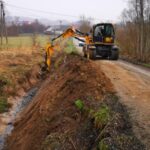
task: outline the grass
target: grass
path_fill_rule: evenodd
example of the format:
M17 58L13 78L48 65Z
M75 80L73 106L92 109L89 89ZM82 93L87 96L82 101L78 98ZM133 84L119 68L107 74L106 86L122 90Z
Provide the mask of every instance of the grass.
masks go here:
M106 125L110 117L109 110L110 109L106 106L104 106L100 108L94 115L95 122L94 120L95 126L99 127L103 127L101 126Z
M42 48L40 47L45 47L45 46L49 39L49 36L45 35L36 35L35 37L32 35L21 35L17 37L8 37L8 41L9 41L8 45L4 45L0 47L0 113L7 111L9 107L9 105L7 102L7 98L11 96L14 96L17 91L16 87L20 86L25 82L26 74L30 71L33 66L39 64L44 60L43 55L44 51L40 49ZM36 49L33 45L36 40Z
M98 150L109 150L109 146L105 144L103 140L102 139L100 143L99 141Z
M63 62L63 57L59 57L54 64L55 69L58 69L59 67Z
M26 34L28 35L23 35L12 37L8 37L8 45L4 44L1 46L1 49L5 49L9 48L7 49L12 48L10 49L17 48L21 48L26 47L24 48L29 48L33 46L33 36L32 34ZM49 36L45 35L36 35L34 38L35 38L37 45L42 46L40 47L44 47L49 40ZM5 40L4 38L3 42Z
M85 112L83 113L87 113L89 117L90 118L94 120L94 126L97 128L101 129L107 124L110 119L110 110L108 106L104 105L103 105L96 111L92 110L94 109L87 108L84 104L82 100L79 99L75 101L75 105L77 109L78 108L80 110Z
M145 67L150 68L150 64L141 64Z
M10 106L11 105L7 103L7 98L5 97L0 97L0 113L2 113L8 111L8 109Z
M1 74L0 77L0 95L4 94L3 93L3 90L4 86L10 85L12 83L10 81L5 75Z
M84 104L82 100L79 99L75 101L75 105L78 109L82 111L84 108Z
M66 44L65 49L64 47L64 52L65 52L69 54L74 53L72 52L77 52L77 50L73 42L73 39L69 39Z
M89 118L93 119L94 121L94 125L96 128L100 128L101 129L107 124L110 119L110 110L108 106L104 105L100 106L100 108L96 111L90 108L88 108L85 106L83 101L79 99L78 98L75 102L75 104L76 108L77 108L82 111L84 111L84 113L88 113Z
M98 111L94 112L92 112L92 116L94 119L94 123L95 127L99 128L103 128L108 122L110 118L110 108L109 110L108 106L104 105L100 107Z

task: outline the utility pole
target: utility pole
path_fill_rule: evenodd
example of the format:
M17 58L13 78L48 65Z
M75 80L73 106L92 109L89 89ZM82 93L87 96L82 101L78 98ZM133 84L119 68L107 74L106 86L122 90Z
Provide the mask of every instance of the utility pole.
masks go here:
M3 45L3 38L5 35L6 43L7 45L8 43L7 30L5 19L5 15L4 2L1 0L0 1L0 31L1 45Z

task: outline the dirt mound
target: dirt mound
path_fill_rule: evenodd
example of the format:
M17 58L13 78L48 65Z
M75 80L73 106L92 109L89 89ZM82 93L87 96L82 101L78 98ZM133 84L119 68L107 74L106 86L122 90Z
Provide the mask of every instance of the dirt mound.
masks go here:
M129 141L128 148L133 144L136 145L134 139L124 138L125 133L119 138L114 137L114 135L117 135L121 132L126 132L132 127L127 127L125 124L126 121L121 114L123 108L117 105L119 110L115 114L113 110L114 108L108 103L105 104L105 99L108 99L109 95L114 95L113 87L110 81L104 74L101 70L96 68L96 67L92 62L85 59L75 54L71 55L62 55L58 58L56 60L50 73L45 81L34 98L33 102L29 106L21 115L20 119L14 124L15 128L12 134L8 139L7 145L5 149L10 150L39 150L43 149L46 150L50 149L54 150L55 149L80 150L95 149L99 146L99 149L108 149L108 146L119 147L126 145L127 141ZM139 149L140 145L138 145L136 149ZM119 139L120 143L116 142ZM112 120L111 115L114 116ZM113 127L111 125L113 121ZM116 130L120 130L117 133ZM112 132L111 134L108 132Z

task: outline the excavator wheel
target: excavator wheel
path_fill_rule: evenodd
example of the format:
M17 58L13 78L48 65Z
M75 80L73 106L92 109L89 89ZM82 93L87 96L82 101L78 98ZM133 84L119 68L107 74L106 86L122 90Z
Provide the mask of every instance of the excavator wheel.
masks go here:
M83 46L82 52L83 50L83 55L86 59L87 57L87 55L85 46Z
M84 57L87 58L87 54L85 53L84 52Z
M93 50L89 50L90 55L90 59L95 60L96 58L96 50L92 49Z
M119 58L119 50L112 50L111 53L110 59L113 60L118 60Z

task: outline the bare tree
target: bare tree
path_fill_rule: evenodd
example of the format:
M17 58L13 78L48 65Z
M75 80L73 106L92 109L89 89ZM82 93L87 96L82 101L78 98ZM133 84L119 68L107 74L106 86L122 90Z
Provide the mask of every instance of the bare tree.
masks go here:
M79 27L80 31L84 33L86 33L90 32L91 26L91 18L86 18L85 16L81 16L80 19L79 25L80 23Z
M120 30L120 31L125 33L124 35L126 36L126 40L121 40L121 46L124 47L128 47L128 55L134 54L134 58L135 56L137 60L146 62L150 61L150 39L150 0L129 0L129 8L123 11L122 15L123 21L124 27L123 25L123 30ZM122 34L124 33L119 33L119 35ZM127 45L129 46L124 46ZM119 38L118 39L119 41Z

